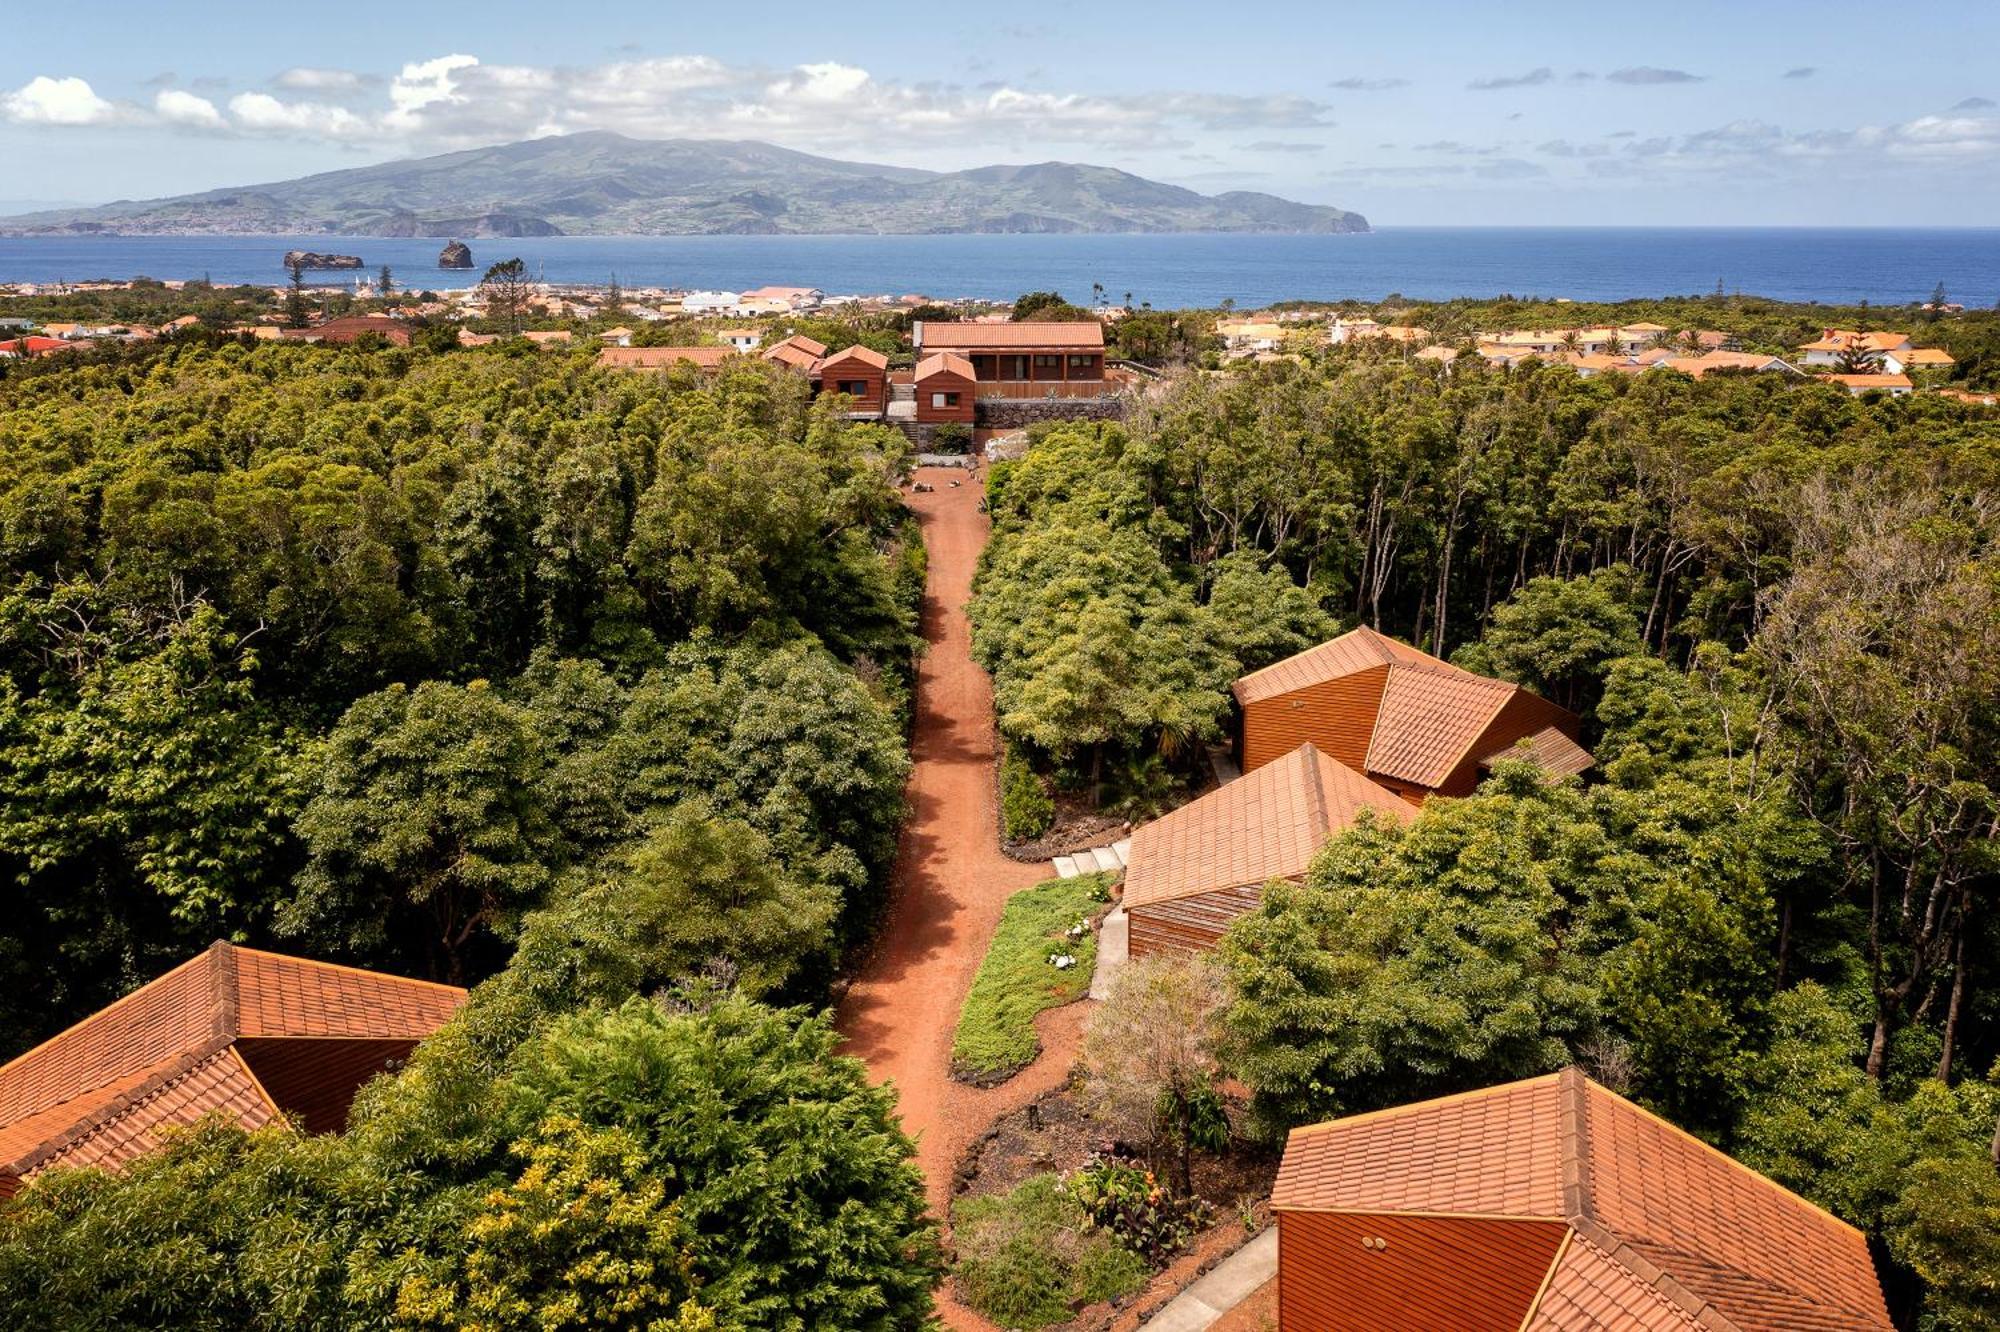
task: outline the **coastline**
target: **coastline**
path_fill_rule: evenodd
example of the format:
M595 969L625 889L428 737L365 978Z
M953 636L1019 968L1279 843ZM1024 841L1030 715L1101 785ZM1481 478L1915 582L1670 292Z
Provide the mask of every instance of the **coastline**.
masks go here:
M615 236L471 238L473 269L437 269L438 238L293 235L0 236L0 283L208 279L220 284L280 285L284 250L334 246L362 257L364 274L386 263L420 289L451 290L473 285L493 261L520 256L534 275L552 282L726 290L776 283L805 283L833 292L1008 300L1025 291L1056 290L1073 300L1087 299L1096 283L1111 302L1159 308L1218 307L1227 299L1242 309L1283 300L1484 299L1507 295L1599 301L1713 294L1719 280L1728 291L1793 302L1898 304L1925 299L1939 280L1970 305L1987 306L2000 294L2000 228L1761 228L1377 227L1366 233L1087 233Z

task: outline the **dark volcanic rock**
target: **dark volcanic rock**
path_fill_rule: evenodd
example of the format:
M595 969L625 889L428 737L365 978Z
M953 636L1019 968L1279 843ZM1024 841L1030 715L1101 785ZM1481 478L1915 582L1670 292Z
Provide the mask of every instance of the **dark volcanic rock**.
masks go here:
M286 252L283 263L286 268L297 268L311 270L342 269L358 269L363 267L363 260L357 256L295 250Z
M438 268L443 269L471 269L474 265L472 255L468 246L457 240L452 240L442 250L438 259Z

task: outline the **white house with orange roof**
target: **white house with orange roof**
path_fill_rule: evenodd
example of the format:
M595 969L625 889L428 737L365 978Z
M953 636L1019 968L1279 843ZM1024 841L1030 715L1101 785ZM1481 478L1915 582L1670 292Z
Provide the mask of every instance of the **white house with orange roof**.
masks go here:
M1806 366L1839 367L1848 354L1858 351L1881 357L1910 350L1912 343L1908 334L1886 331L1864 332L1850 330L1824 329L1820 338L1799 347L1800 363Z

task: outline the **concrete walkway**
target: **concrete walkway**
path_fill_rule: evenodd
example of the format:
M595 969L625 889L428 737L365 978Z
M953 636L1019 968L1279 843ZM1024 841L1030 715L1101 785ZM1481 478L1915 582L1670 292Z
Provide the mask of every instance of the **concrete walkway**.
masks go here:
M1273 1278L1277 1269L1278 1233L1275 1225L1269 1227L1173 1299L1145 1324L1146 1332L1202 1332Z
M1095 963L1089 994L1091 1000L1103 1001L1108 995L1113 980L1129 959L1129 917L1120 905L1107 914L1099 927Z
M1130 843L1128 838L1106 846L1078 852L1073 855L1054 857L1051 864L1056 877L1065 879L1096 872L1120 873L1126 866Z

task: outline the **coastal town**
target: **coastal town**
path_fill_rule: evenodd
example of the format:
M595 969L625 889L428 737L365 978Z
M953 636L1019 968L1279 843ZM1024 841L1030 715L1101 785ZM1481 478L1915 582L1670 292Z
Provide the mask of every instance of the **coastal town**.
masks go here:
M1107 361L1104 331L1150 311L1100 303L1076 311L1085 317L1060 328L1046 321L1034 346L1004 305L967 298L940 300L921 295L843 295L798 285L767 285L734 292L531 282L512 298L514 332L495 331L493 294L487 282L454 291L376 294L384 278L357 278L341 300L369 313L286 315L287 287L268 289L269 314L216 328L224 335L266 340L340 343L371 335L405 346L416 329L434 325L456 327L460 345L480 347L513 336L543 347L595 346L605 367L660 369L680 362L713 372L727 355L763 356L825 384L830 356L833 381L852 391L855 413L904 425L921 443L939 424L991 430L976 404L987 399L986 415L1001 421L998 399L1113 399L1149 376L1148 366L1129 357ZM1825 327L1789 348L1749 349L1734 331L1637 321L1618 325L1437 330L1387 317L1295 306L1264 312L1195 312L1200 337L1182 353L1213 368L1240 361L1266 363L1336 346L1386 346L1446 370L1465 355L1491 366L1561 365L1583 378L1663 370L1697 379L1720 371L1823 380L1853 395L1935 393L1991 406L1993 393L1957 383L1956 359L1943 347L1919 345L1913 332ZM204 324L192 314L155 323L55 321L0 315L0 357L49 357L100 343L142 343ZM795 319L893 320L914 315L993 332L953 331L948 346L933 335L927 355L917 317L893 366L882 349L834 348L787 330ZM130 291L130 282L0 285L0 301ZM1958 313L1963 307L1946 302L1917 309L1920 320ZM187 283L150 284L171 293Z

